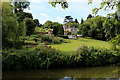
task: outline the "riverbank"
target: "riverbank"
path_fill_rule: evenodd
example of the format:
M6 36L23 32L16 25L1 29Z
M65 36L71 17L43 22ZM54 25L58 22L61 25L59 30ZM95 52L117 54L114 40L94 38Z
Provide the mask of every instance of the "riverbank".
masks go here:
M86 67L101 66L111 64L116 64L120 63L120 52L118 51L111 51L107 49L103 48L101 49L97 49L93 47L88 47L84 45L81 45L77 50L76 52L71 55L63 55L60 51L53 48L48 47L48 48L42 46L41 48L41 46L28 50L30 49L22 49L18 50L12 49L14 50L3 51L2 54L3 54L2 60L3 66L2 64L3 70L11 70L28 69L49 69L61 67Z

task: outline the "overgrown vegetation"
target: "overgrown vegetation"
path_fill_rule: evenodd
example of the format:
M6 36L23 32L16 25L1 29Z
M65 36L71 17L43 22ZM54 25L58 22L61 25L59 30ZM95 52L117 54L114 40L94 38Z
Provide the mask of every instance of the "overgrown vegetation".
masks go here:
M34 48L35 49L24 49L20 50L20 49L17 50L13 49L5 51L2 52L3 58L3 70L7 70L20 69L39 69L43 68L47 69L49 68L66 67L76 67L93 66L98 66L102 65L111 64L120 63L120 53L116 51L112 51L105 49L97 49L93 47L88 48L87 46L81 45L74 54L70 55L65 55L61 54L61 52L53 48L47 47L47 48L42 46Z

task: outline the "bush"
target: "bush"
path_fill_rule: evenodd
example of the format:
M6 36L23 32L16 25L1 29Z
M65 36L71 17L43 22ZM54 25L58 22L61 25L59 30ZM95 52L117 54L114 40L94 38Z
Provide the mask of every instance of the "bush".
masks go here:
M102 48L104 49L96 49L93 47L88 48L87 46L83 45L81 46L78 48L77 47L77 52L76 53L80 55L82 58L81 57L82 61L82 65L85 66L95 66L109 64L117 63L118 62L117 58L118 59L117 55L118 56L120 57L120 56L119 56L117 51L115 52L116 51L110 52L112 51Z
M62 41L61 42L59 38L54 38L53 41L54 44L60 44Z

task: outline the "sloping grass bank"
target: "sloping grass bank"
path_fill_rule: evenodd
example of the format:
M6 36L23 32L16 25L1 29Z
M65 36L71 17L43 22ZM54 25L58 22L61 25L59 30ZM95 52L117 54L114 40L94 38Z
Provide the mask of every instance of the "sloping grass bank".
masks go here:
M64 43L60 44L48 45L51 46L57 49L62 51L66 52L70 51L68 52L72 52L76 51L76 50L79 46L83 44L88 46L89 47L94 46L92 47L99 48L104 48L109 49L111 45L109 42L102 41L88 38L80 38L76 40L69 39L70 43Z

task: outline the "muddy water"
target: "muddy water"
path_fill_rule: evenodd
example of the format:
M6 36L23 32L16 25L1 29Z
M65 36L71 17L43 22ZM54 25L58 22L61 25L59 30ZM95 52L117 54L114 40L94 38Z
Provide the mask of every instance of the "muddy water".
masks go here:
M52 69L48 70L44 69L36 70L19 70L11 71L3 72L2 77L3 75L3 80L5 80L7 77L7 80L10 80L10 78L13 78L17 80L21 78L27 80L27 78L29 78L28 80L30 79L37 80L37 79L40 80L45 80L49 79L58 80L84 80L82 79L87 80L120 80L120 67L115 66L113 67L96 67L80 68L64 68Z

